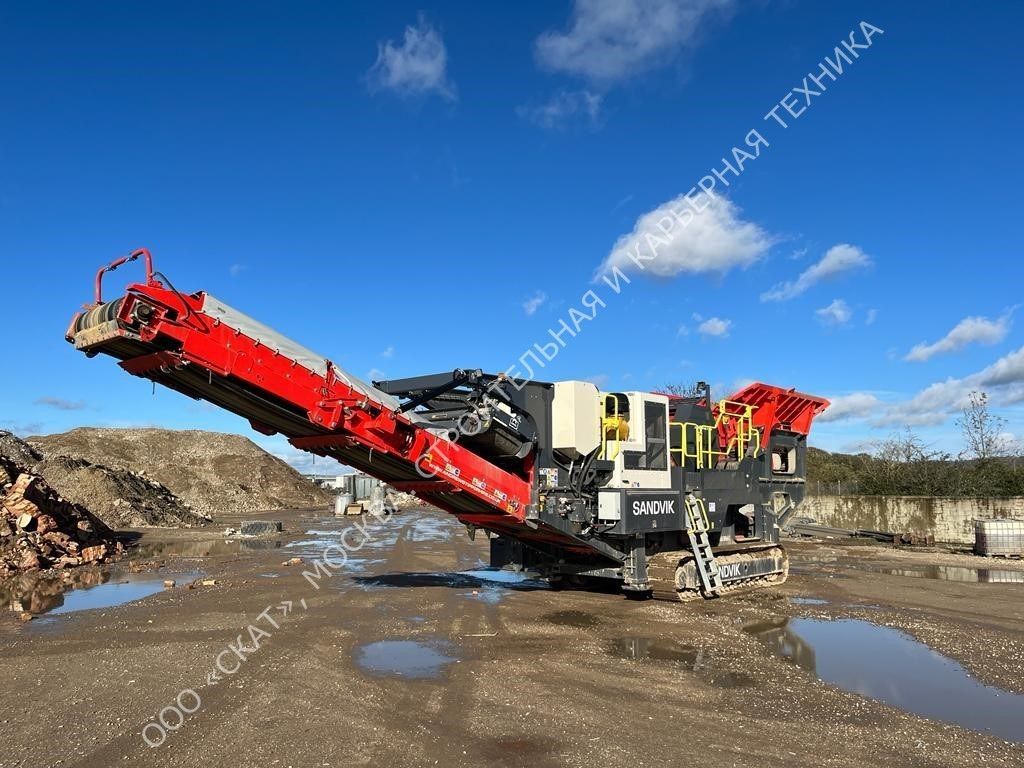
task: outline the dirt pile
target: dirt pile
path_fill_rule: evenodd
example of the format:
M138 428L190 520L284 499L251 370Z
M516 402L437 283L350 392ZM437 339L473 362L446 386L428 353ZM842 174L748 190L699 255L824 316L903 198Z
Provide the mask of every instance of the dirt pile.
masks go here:
M149 527L192 527L206 525L212 518L194 511L181 499L161 483L129 470L106 467L86 460L64 456L53 456L38 463L33 469L65 498L84 507L114 529Z
M34 474L21 462L5 454L7 450L22 458L32 456L20 450L13 450L10 444L13 436L6 434L0 451L0 576L48 568L62 568L100 562L116 557L123 550L120 542L115 541L111 530L85 509L64 499L40 477Z
M0 430L0 458L24 468L31 468L43 458L40 452L10 432Z
M242 514L262 510L325 506L332 504L333 495L305 478L285 462L269 454L247 438L234 435L192 430L79 428L65 433L29 439L31 446L48 456L65 455L114 468L138 471L143 477L160 482L198 512L213 515L224 513Z
M114 530L141 527L189 527L207 524L210 520L208 516L197 513L162 484L130 470L108 467L82 459L44 453L9 432L0 431L0 454L26 471L38 476L65 499L84 508Z

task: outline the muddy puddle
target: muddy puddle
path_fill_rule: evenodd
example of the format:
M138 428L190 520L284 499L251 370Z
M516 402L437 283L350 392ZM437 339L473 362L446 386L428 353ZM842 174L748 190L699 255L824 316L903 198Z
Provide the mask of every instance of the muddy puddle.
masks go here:
M370 675L382 677L395 677L407 679L438 679L442 676L447 666L458 661L457 656L449 655L453 651L449 642L434 638L429 641L399 640L388 640L378 641L359 646L355 649L354 658L356 665L362 670Z
M827 605L828 601L820 598L808 597L793 596L788 598L788 602L791 604L801 606L818 606Z
M109 571L98 569L82 569L76 572L67 572L59 577L42 576L35 574L25 574L0 584L0 603L13 611L35 615L56 615L101 608L108 608L139 600L164 590L164 579L173 579L180 585L194 580L203 575L197 572L185 574L121 573L112 576Z
M264 550L280 548L284 545L281 541L273 539L245 538L230 538L217 540L186 541L182 540L145 543L131 549L128 555L133 559L148 559L173 556L184 557L204 557L235 554L244 550Z
M455 575L477 580L483 583L490 583L530 589L546 589L550 587L547 582L539 579L533 578L523 573L494 568L481 568L459 571Z
M1024 571L1015 570L942 565L922 565L920 566L899 568L881 567L879 571L888 575L970 583L1007 584L1024 584Z
M449 541L456 528L452 521L435 518L423 518L415 521L408 534L411 540L417 542L440 542Z
M531 578L523 574L496 569L482 568L455 572L431 572L393 573L358 577L354 580L364 588L391 587L411 588L418 587L445 587L462 590L460 596L488 603L495 604L513 591L526 591L551 589L547 582Z
M336 560L345 559L339 552L347 553L350 562L357 570L371 562L377 562L366 557L368 553L380 550L390 550L396 545L402 523L392 519L384 522L364 517L323 518L313 521L313 526L305 531L302 538L291 541L283 545L290 555L312 558L317 558L326 555Z
M716 665L711 654L704 649L680 643L670 639L638 636L628 636L613 639L606 642L604 652L608 655L616 658L645 663L671 663L696 674L706 682L717 687L730 688L741 688L753 685L755 681L751 676L745 673L725 670Z
M454 575L461 577L477 588L470 591L461 593L461 596L491 604L497 604L508 595L510 591L518 590L525 591L551 588L546 581L531 578L519 573L487 568L482 568L458 572Z
M1009 741L1024 742L1024 696L985 685L969 675L961 665L901 631L860 620L846 619L831 621L798 618L777 620L747 625L743 629L765 644L774 654L794 663L826 682L917 715L985 732Z

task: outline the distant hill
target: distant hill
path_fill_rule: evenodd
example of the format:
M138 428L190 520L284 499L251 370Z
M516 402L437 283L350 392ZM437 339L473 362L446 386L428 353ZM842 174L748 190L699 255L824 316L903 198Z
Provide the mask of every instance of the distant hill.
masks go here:
M305 478L287 463L268 453L246 437L198 430L79 428L65 433L28 438L28 443L48 457L64 456L141 473L165 486L199 512L214 516L226 512L239 514L261 510L330 505L334 496Z

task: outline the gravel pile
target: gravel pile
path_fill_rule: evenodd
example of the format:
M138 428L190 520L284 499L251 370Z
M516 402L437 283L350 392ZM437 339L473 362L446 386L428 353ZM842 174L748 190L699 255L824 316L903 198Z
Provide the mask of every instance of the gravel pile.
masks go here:
M31 446L48 456L63 455L110 467L138 472L145 478L157 481L186 502L194 511L213 516L224 513L241 514L266 510L308 507L325 507L333 504L333 494L315 485L285 462L269 454L247 438L234 435L192 430L79 428L66 433L30 438Z
M44 452L8 432L0 431L0 454L32 474L40 477L65 499L84 508L112 529L148 527L192 527L207 524L210 518L193 510L181 499L160 483L130 470L109 467L82 459Z
M34 471L44 477L50 485L66 498L86 508L114 529L149 527L200 527L211 521L210 517L196 512L164 485L137 472L107 467L67 456L55 456L43 460L35 466Z

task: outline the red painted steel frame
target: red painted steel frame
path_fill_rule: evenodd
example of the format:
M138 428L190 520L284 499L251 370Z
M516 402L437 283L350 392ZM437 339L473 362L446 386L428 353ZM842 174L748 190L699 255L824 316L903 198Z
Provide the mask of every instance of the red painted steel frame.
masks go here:
M754 426L761 429L762 437L767 438L777 427L805 435L809 434L813 419L827 408L830 403L826 399L762 383L752 383L729 398L730 401L754 406L752 417ZM731 435L722 435L723 445L727 445Z
M530 501L530 483L495 466L459 444L446 441L346 384L327 360L327 375L320 375L202 311L203 294L185 296L149 282L130 286L117 318L126 325L136 324L141 340L156 347L172 347L121 362L122 368L138 376L191 364L211 374L243 382L246 390L263 392L304 411L315 434L286 434L293 446L326 455L332 446L358 445L420 468L432 494L459 492L473 496L489 508L488 515L456 514L467 521L521 525ZM156 310L141 324L134 309L140 301Z
M96 274L94 284L94 306L102 305L102 280L105 273L114 271L123 264L134 261L142 255L144 262L147 286L159 286L160 284L154 280L153 273L152 255L148 249L142 248L134 251L127 256L119 258L107 265L100 268Z

